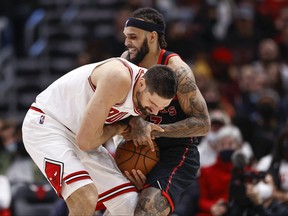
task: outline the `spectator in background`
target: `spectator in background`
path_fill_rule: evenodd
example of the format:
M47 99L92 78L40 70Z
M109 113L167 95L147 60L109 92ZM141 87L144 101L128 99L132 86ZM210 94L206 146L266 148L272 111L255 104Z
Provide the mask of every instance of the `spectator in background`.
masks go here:
M216 109L220 109L225 111L230 117L233 117L235 112L233 105L227 101L227 99L221 94L219 84L216 80L212 79L205 84L207 85L202 88L202 93L205 100L206 101L209 112L210 112Z
M267 171L272 175L274 184L273 197L279 201L288 203L288 125L286 125L281 131L277 137L272 153L262 158L261 159L256 166L256 169L260 171Z
M204 167L212 165L216 162L218 153L216 149L215 142L216 142L215 137L217 136L217 132L223 127L231 124L231 118L227 114L226 112L219 109L215 109L210 112L211 128L207 135L203 137L198 147L200 158L200 167Z
M251 201L250 205L246 209L242 209L243 211L243 216L252 216L256 215L263 216L287 216L288 214L288 208L287 203L282 202L278 200L273 196L273 192L274 184L273 179L271 175L266 175L264 180L261 180L255 184L251 183L247 183L246 186L246 194L247 198Z
M9 121L0 120L1 127L0 130L0 161L1 159L0 166L0 174L2 174L6 175L6 173L11 164L12 164L13 160L17 153L17 143L15 135L15 129L16 127L14 123Z
M222 96L226 101L232 105L234 105L235 101L234 101L236 97L239 93L237 78L235 72L235 67L233 61L233 55L230 49L224 46L217 46L212 49L211 54L211 60L210 62L213 74L214 79L219 83L219 89Z
M246 64L256 59L256 53L259 41L265 36L265 32L263 29L259 29L257 23L255 19L255 9L253 4L248 2L239 2L236 6L234 13L235 16L227 34L223 41L226 47L227 47L231 50L233 57L233 63L237 65Z
M279 104L280 98L278 94L274 90L270 89L263 89L260 93L256 103L256 110L247 122L242 125L241 124L241 128L247 127L248 124L250 131L246 130L247 141L251 144L255 157L256 161L267 155L272 151L273 143L279 131L282 127L284 123L281 123L277 117L279 109ZM283 116L283 120L286 118Z
M281 30L278 35L278 38L276 38L276 42L277 41L280 53L280 58L284 63L288 64L288 57L287 59L288 53L288 22ZM286 8L286 9L288 13L288 8Z
M280 61L279 50L277 44L274 40L270 39L265 39L261 41L260 42L258 50L258 60L254 62L253 66L258 73L263 73L267 75L268 86L272 88L276 91L277 91L280 97L283 97L288 94L288 68L286 64Z
M207 55L203 52L198 52L193 63L193 64L190 65L191 68L194 73L198 88L199 88L200 92L204 92L203 91L208 84L213 78L212 70L207 59Z
M227 211L227 204L229 193L229 187L231 179L233 165L231 160L233 153L240 149L243 145L242 136L240 130L236 127L232 125L228 125L221 128L218 132L215 138L215 147L218 154L217 162L210 166L206 167L202 167L200 170L199 183L200 187L199 210L198 216L206 216L211 215L216 216L225 214Z

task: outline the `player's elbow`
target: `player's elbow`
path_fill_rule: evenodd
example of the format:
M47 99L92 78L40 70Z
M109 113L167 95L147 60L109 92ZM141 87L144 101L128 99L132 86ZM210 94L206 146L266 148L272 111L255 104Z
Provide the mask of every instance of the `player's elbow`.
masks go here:
M78 146L80 149L81 150L86 151L91 149L91 141L90 141L86 139L82 136L78 134L76 137L76 142Z
M203 128L205 129L203 130L205 135L207 135L211 128L211 122L209 117L205 118L203 125L204 123L204 127Z

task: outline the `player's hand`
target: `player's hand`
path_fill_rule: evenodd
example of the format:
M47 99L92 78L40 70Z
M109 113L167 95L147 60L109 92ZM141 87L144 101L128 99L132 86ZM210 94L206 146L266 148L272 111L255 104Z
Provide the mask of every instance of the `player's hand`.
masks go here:
M127 171L124 172L126 176L131 182L132 183L136 186L138 190L141 190L143 187L146 181L146 177L140 170L136 170L134 169L130 172L132 172L132 175Z
M156 138L152 135L152 131L164 132L164 129L160 127L161 126L149 122L139 117L135 117L130 120L129 124L131 128L130 133L122 133L123 137L127 140L133 140L135 146L144 145L149 145L152 151L155 151L153 140Z
M119 122L115 122L115 123L108 125L106 125L106 127L113 128L115 128L116 132L116 134L120 135L126 131L129 131L130 126L129 128L129 126Z

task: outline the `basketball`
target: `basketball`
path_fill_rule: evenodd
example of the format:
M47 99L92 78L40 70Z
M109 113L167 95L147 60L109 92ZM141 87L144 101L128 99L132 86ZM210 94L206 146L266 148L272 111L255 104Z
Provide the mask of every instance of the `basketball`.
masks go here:
M155 150L156 151L152 152L149 145L146 146L144 145L136 147L133 142L132 140L128 141L122 140L120 144L118 146L115 153L115 159L117 164L119 168L122 172L127 171L131 172L132 169L141 170L141 172L145 175L147 175L155 165L156 165L160 158L160 152L158 147L156 143L154 141Z

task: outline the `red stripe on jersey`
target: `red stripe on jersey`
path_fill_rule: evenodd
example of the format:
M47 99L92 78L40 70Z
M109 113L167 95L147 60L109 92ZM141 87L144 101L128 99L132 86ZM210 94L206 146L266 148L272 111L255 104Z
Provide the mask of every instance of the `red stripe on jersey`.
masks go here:
M125 66L127 67L130 73L130 76L132 79L133 75L133 71L131 67L128 63L121 59L119 59L124 65Z
M187 153L189 149L186 147L186 149L183 155L182 154L182 159L178 165L176 166L172 172L172 173L169 178L168 183L166 187L165 192L168 193L172 180L172 179L174 175L177 171L179 168L180 167L182 166L185 160L186 156Z
M170 54L170 56L169 54L165 60L164 65L167 65L170 58L174 56L179 56L176 54Z
M144 69L140 68L142 69L138 69L140 70L138 71L136 76L135 77L135 83L133 87L133 92L136 84L139 80L141 76L145 73ZM142 114L139 108L135 105L134 100L133 102L134 108L134 112L139 115Z
M85 179L91 179L91 178L88 172L86 171L81 171L77 172L70 174L62 179L68 184L70 184L77 181Z
M167 50L161 49L161 51L159 55L157 64L161 64L162 60L162 58L164 54L166 51Z
M97 205L97 207L95 208L99 209L101 205L102 206L103 206L103 202L105 202L125 193L132 192L136 192L138 191L136 187L131 183L125 183L127 184L123 184L109 190L105 192L100 194L99 197Z
M36 107L32 106L30 106L30 110L31 109L35 111L39 112L43 114L45 114L42 110Z
M157 64L162 64L163 59L163 55L165 59L164 60L163 64L166 65L167 65L170 58L174 56L179 56L179 55L175 53L171 53L170 52L163 49L162 49L159 55ZM169 53L171 54L167 55ZM166 56L165 55L166 53Z
M89 85L90 85L93 91L97 90L96 89L96 87L92 82L91 74L88 78Z
M171 207L171 212L173 212L175 207L174 208L174 204L171 198L168 193L164 192L166 191L161 191L161 193L165 198L166 196L166 198L168 201Z

